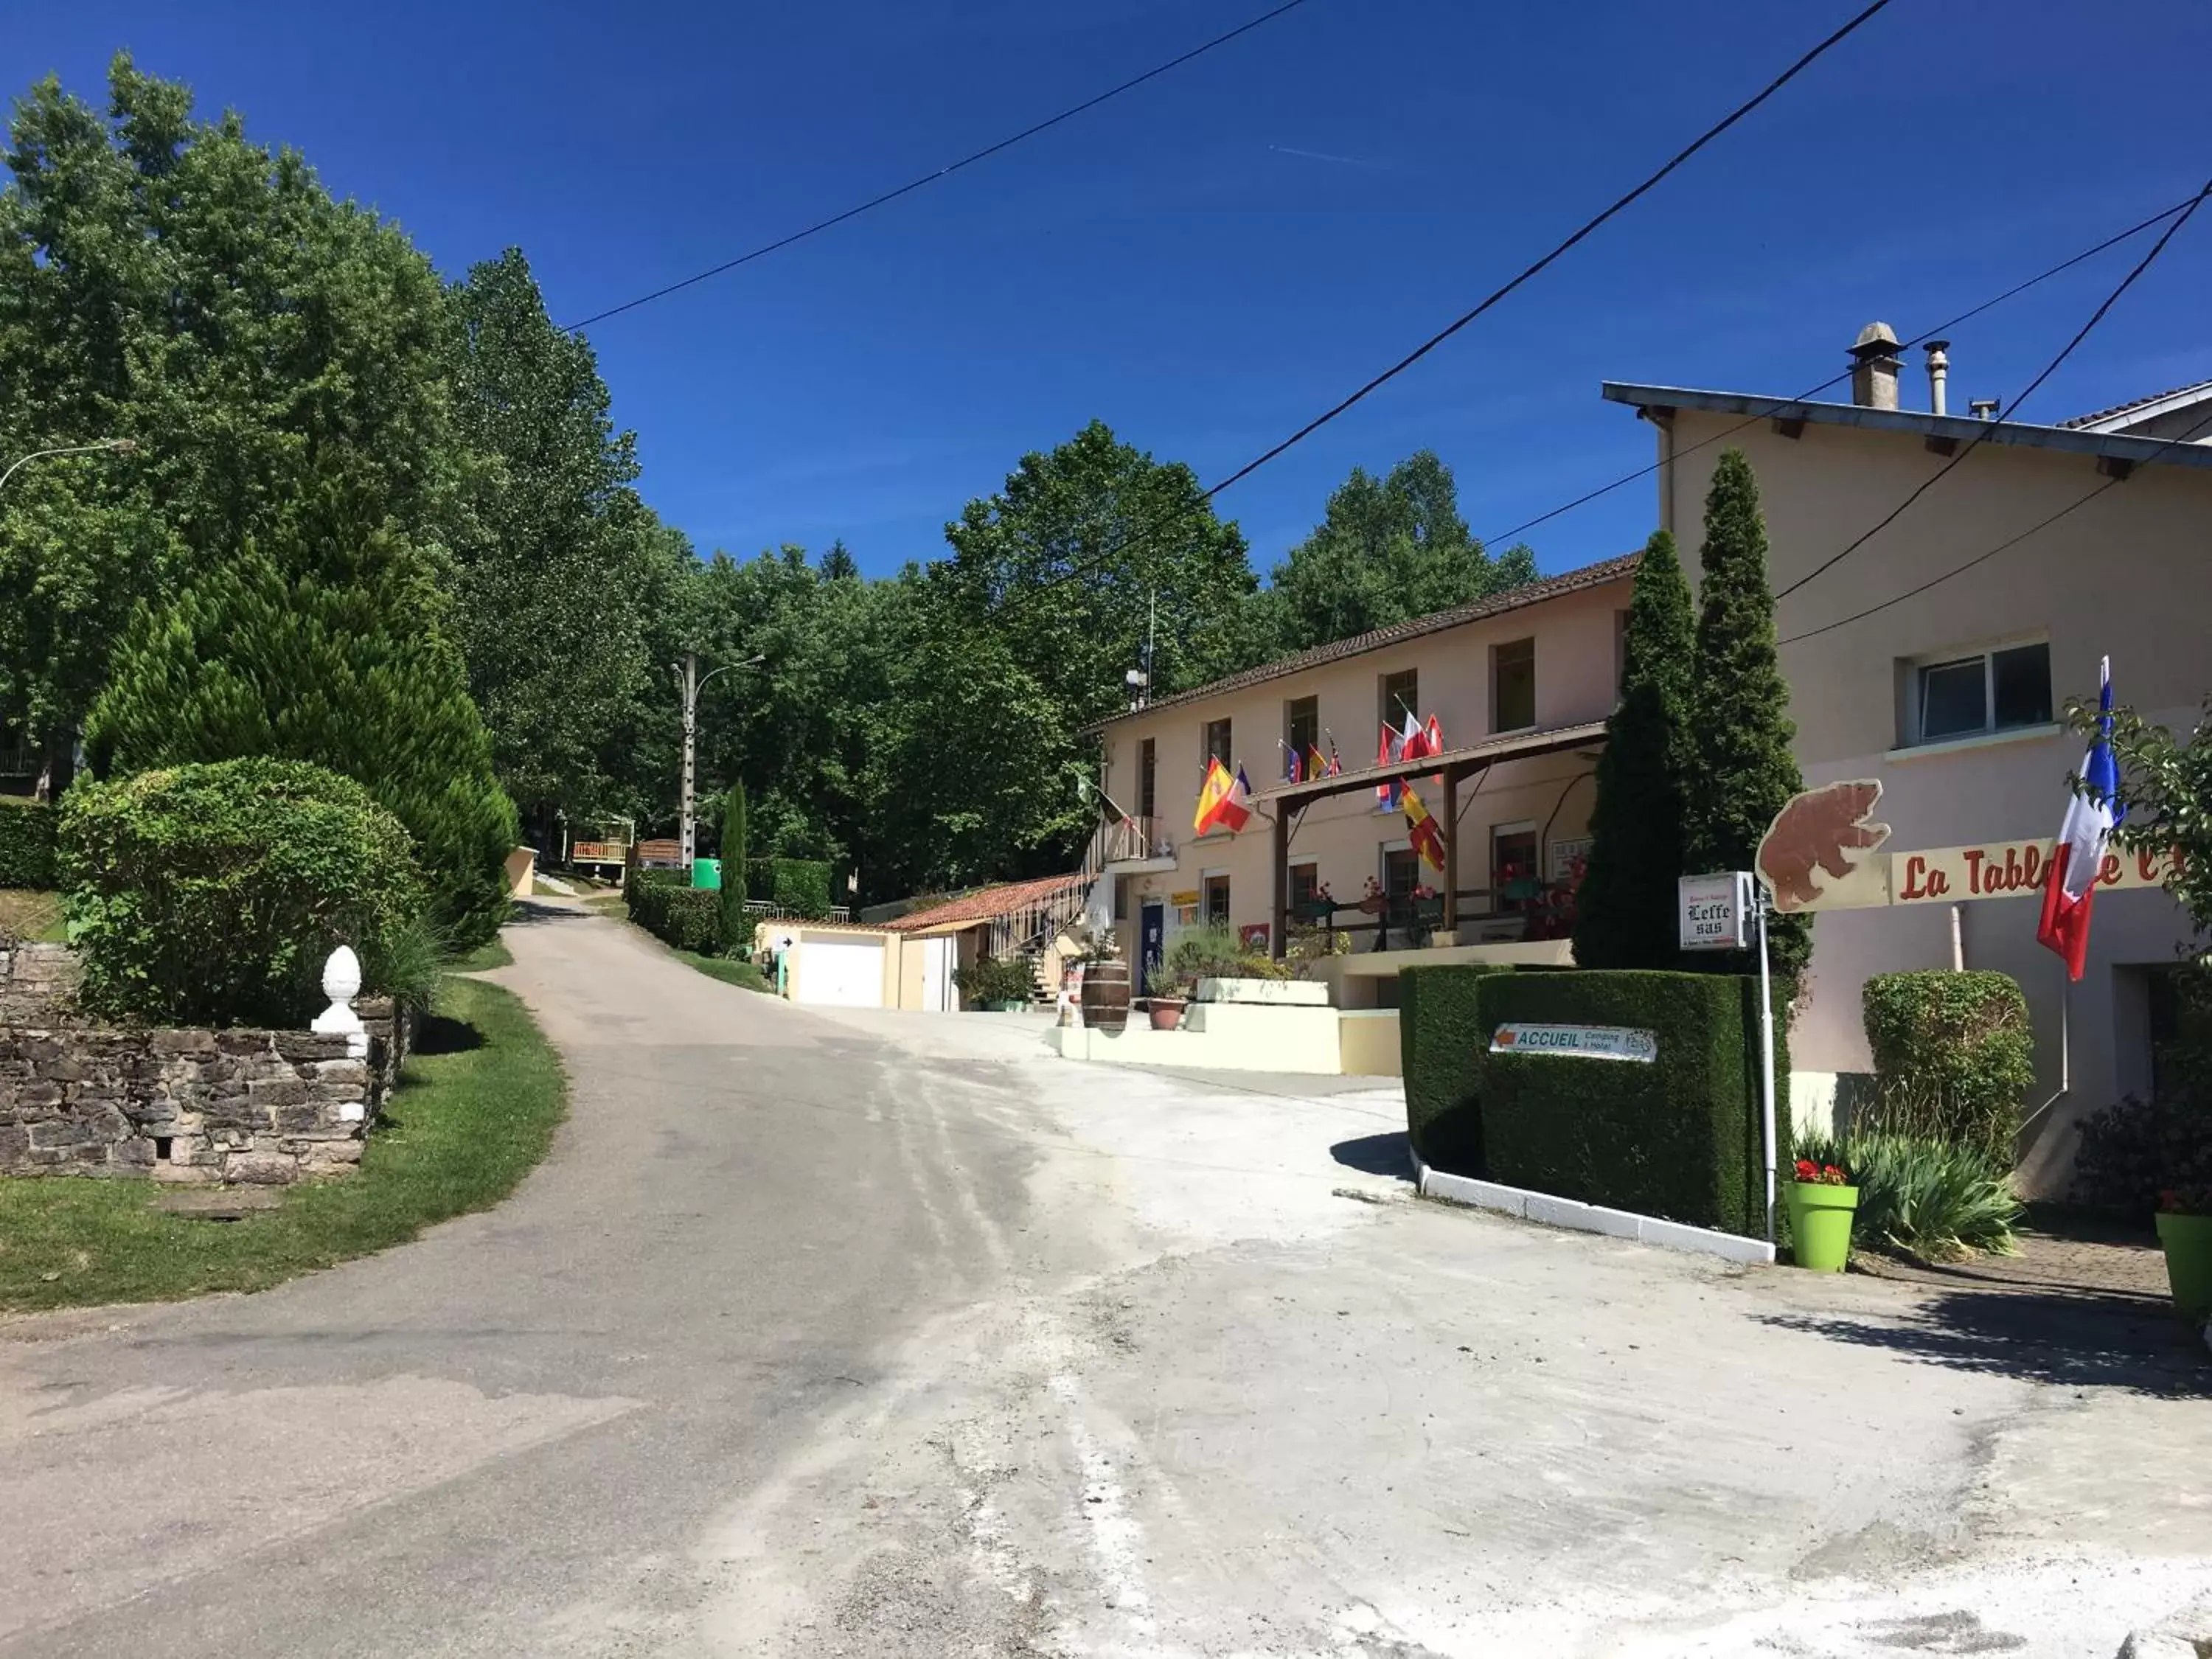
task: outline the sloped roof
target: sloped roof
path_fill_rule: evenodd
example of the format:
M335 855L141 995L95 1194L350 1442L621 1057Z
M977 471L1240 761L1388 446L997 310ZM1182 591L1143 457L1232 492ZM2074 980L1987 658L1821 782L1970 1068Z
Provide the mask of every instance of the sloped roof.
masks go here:
M2212 396L2212 380L2204 380L2142 398L2058 422L2061 427L2072 429L2094 428L2163 404L2196 401L2199 397Z
M988 921L1071 890L1082 880L1079 872L987 887L941 904L910 913L884 924L886 931L906 933L926 931L953 924Z
M1140 708L1093 723L1085 732L1097 732L1123 720L1155 714L1162 709L1226 695L1319 665L1346 659L1604 585L1632 575L1641 554L1632 553L1536 580L1473 602L1314 647L1224 678L1195 689L1152 700Z

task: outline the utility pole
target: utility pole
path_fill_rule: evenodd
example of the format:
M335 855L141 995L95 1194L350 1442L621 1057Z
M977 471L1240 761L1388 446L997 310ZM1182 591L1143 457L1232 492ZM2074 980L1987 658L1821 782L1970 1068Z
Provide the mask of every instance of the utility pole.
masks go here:
M698 675L696 653L687 653L681 665L672 665L678 673L682 698L683 741L680 786L679 857L687 870L694 861L696 848L696 709L699 693L714 677L734 670L757 666L766 659L760 653L739 662L711 671L702 678Z

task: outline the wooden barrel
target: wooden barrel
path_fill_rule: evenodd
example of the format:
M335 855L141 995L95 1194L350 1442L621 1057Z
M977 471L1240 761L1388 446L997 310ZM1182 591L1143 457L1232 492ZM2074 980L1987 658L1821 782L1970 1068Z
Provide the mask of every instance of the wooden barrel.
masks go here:
M1126 962L1111 958L1084 963L1080 995L1083 1021L1086 1027L1117 1034L1125 1030L1130 1003L1129 970Z

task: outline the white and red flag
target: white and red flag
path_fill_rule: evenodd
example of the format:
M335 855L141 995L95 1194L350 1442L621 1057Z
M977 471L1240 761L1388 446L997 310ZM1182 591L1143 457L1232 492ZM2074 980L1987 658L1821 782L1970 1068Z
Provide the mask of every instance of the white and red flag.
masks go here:
M2080 787L2067 808L2046 874L2038 941L2065 959L2070 980L2079 981L2084 974L2094 890L2112 836L2125 811L2118 801L2118 773L2110 741L2112 725L2112 697L2107 657L2100 665L2100 708L2098 734L2081 763Z

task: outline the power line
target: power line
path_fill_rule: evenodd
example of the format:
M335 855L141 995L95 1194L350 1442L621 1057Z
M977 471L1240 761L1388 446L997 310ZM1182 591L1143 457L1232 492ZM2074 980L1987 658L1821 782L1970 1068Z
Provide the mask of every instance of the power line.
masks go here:
M733 258L565 325L571 334L691 287L811 237L949 177L1167 74L1303 6L1307 0L1285 0L1285 3L1139 75L988 146L836 214Z
M2181 200L1962 313L1899 343L1905 351L1948 334L1963 324L2191 207L2197 198ZM1657 472L1667 462L1654 461L1498 534L1482 538L1486 546L1496 546L1619 489ZM1770 407L1716 434L1674 451L1674 460L1723 441L1798 403L1804 402L1848 378L1852 370L1848 368L1791 398L1773 399Z
M1771 98L1812 64L1887 8L1892 0L1872 0L1860 11L1804 53L1753 95L1710 127L1642 181L1573 231L1552 249L1407 354L1272 447L1204 490L1199 501L1207 502L1278 458L1401 374L1537 276ZM1185 507L1146 525L1124 542L1006 601L990 614L996 617L1058 586L1087 574L1191 509Z
M1962 574L2037 534L2091 502L2125 479L2124 476L2111 476L2072 502L2020 532L1941 575L1854 614L1779 640L1777 646L1790 645L1831 632L1873 616L1925 592ZM2212 415L2209 415L2177 437L2156 441L2169 445L2191 443L2212 426Z
M2051 377L2159 256L2212 192L2212 178L2205 185L2057 355L2013 401L2009 410L1993 415L1982 428L1938 470L1913 489L1891 512L1834 555L1773 595L1777 601L1790 596L1829 570L1888 526L1965 460L2003 423L2005 414L2014 411Z

